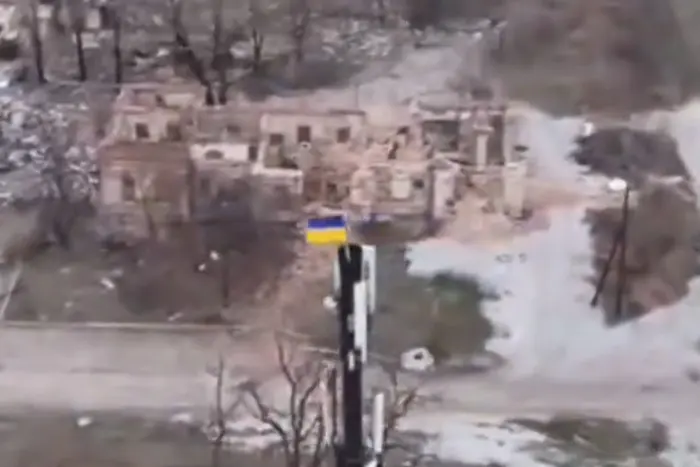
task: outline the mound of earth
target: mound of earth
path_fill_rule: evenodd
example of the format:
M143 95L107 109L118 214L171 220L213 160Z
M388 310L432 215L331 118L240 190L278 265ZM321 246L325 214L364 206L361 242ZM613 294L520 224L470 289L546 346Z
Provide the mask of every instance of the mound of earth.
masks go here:
M670 447L670 437L668 428L661 422L654 420L643 420L631 423L605 418L571 416L562 414L545 421L526 419L513 419L512 423L528 428L547 437L549 443L568 453L580 466L591 465L620 465L631 459L656 459L659 463L647 465L666 465L657 456ZM635 465L643 465L639 461Z
M648 174L654 174L660 176L678 176L688 179L689 175L688 171L678 152L676 142L669 136L662 133L653 133L625 128L606 128L598 131L587 137L580 139L579 144L572 157L578 164L588 167L593 171L607 176L623 178L638 186Z
M693 45L700 46L700 41L689 41L686 36L698 26L688 21L682 0L669 2L653 0L521 0L509 3L505 16L507 21L497 54L505 84L511 96L530 101L555 113L576 113L584 109L621 112L634 111L679 103L697 90L698 81L697 52Z
M679 156L674 141L663 135L618 129L602 131L582 140L579 148L573 155L573 159L599 173L626 178L635 188L630 206L627 231L627 244L623 270L626 275L626 286L624 290L622 316L618 316L616 309L616 296L620 279L619 261L620 249L614 254L611 268L602 286L600 300L609 322L613 324L642 315L657 308L674 303L687 294L689 282L698 269L698 240L700 236L700 215L697 209L697 199L690 182L687 170ZM589 210L588 218L595 255L594 259L595 275L592 279L597 284L609 259L622 222L622 205L618 204L606 208Z

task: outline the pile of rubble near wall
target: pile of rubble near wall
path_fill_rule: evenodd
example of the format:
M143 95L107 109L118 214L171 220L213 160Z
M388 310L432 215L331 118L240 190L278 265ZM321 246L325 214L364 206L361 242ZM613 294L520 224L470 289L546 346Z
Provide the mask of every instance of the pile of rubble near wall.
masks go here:
M88 198L97 184L96 166L92 149L78 144L73 138L68 119L61 110L45 106L32 106L13 99L4 101L0 99L0 206L16 204L29 204L50 196L55 195L55 188L52 184L52 174L56 173L56 156L61 157L64 162L61 169L69 183L69 189L72 195L81 198Z
M698 269L697 241L700 237L700 215L697 209L697 199L692 186L692 181L672 139L665 135L641 132L627 129L610 129L597 132L582 140L573 157L577 162L607 176L627 178L635 189L635 199L629 213L627 252L625 259L627 282L623 305L622 316L618 316L615 307L618 278L617 268L612 268L602 289L601 302L609 322L615 323L640 316L660 307L674 303L687 294L689 282ZM597 281L609 256L622 219L622 208L617 206L589 211L588 217L595 254L594 260L595 276L592 281Z

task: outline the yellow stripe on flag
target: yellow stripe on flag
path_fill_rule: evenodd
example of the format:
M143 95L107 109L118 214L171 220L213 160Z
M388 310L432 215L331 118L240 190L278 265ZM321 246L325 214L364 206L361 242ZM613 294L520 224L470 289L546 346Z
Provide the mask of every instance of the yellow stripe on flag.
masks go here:
M321 230L311 230L306 232L306 239L308 244L313 245L338 245L347 243L348 239L347 229L323 229Z

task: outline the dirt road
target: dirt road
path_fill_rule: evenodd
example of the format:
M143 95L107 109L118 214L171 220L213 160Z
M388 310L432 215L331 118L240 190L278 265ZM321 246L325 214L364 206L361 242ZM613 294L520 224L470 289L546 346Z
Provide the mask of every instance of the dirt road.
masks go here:
M184 410L204 416L211 406L215 396L215 369L220 355L225 355L226 374L229 384L263 374L270 375L271 366L249 351L244 336L232 339L227 331L203 327L140 328L135 327L16 326L0 326L0 410L13 411L24 408L55 411L110 411L163 414L171 414ZM683 417L700 407L696 386L689 381L670 381L668 387L641 387L622 381L571 384L536 379L506 380L494 374L471 376L430 378L423 383L424 410L519 415L546 414L561 412L581 412L623 417L645 415L672 418Z
M182 408L207 408L214 395L215 375L220 355L227 366L226 377L231 380L253 376L266 367L263 356L250 353L244 344L250 336L233 334L228 330L202 326L132 326L94 325L82 326L60 325L25 325L5 324L0 329L0 406L7 408L32 407L50 410L74 409L79 410L170 411Z

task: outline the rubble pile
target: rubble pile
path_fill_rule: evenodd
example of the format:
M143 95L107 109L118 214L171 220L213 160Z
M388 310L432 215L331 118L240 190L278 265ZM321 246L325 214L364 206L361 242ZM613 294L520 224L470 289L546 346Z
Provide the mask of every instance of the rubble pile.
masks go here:
M611 177L617 177L625 179L639 186L650 174L661 176L678 176L689 179L689 173L679 154L676 142L668 135L657 132L649 132L621 127L611 127L602 129L580 139L578 148L571 154L571 158L580 165L587 167L592 171Z
M74 132L70 121L60 109L43 106L32 106L17 100L0 101L0 206L31 203L39 200L58 196L62 193L72 200L91 199L98 182L96 164L93 149L76 143L72 136Z

